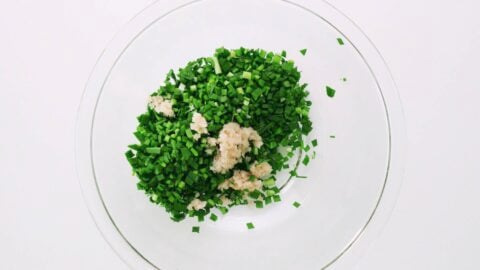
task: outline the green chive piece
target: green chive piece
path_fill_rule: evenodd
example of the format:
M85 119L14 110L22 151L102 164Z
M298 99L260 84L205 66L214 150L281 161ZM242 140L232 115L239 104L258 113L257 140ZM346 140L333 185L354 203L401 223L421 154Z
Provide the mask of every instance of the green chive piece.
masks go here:
M215 205L215 203L212 199L208 199L207 201L208 205L213 206ZM213 212L212 215L214 215Z
M326 90L327 96L333 98L335 96L336 90L330 87L331 86L326 86Z
M210 215L210 220L214 221L214 222L218 220L218 216L213 213Z
M249 197L254 198L252 199L257 199L261 196L261 192L257 190L255 190L249 193Z
M269 179L263 180L263 185L267 187L271 187L275 185L275 179L271 178L267 178Z
M159 154L161 152L161 148L159 147L148 147L147 149L146 147L146 152L152 154Z
M200 231L200 227L198 226L193 226L192 228L192 232L195 233L199 233Z
M218 74L222 73L222 71L218 60L217 57L214 56L213 58L215 73Z
M272 197L267 197L264 199L265 205L271 204L269 203L272 203Z
M311 140L313 141L311 142L313 147L315 147L319 144L318 143L317 139L313 139L315 140Z
M228 208L224 207L219 207L220 212L224 215L227 213L228 213Z
M339 45L344 45L344 42L342 38L337 38L337 41Z
M331 135L328 137L332 138L336 138L336 136L335 135Z
M282 57L279 55L274 55L272 59L272 62L278 64L281 62Z
M264 203L261 201L256 201L255 204L256 204L256 208L263 208L264 207Z
M307 155L306 155L303 160L302 163L306 166L307 166L310 160L309 156Z
M296 200L293 204L293 206L296 208L298 208L302 205L298 202Z
M302 55L305 55L307 51L307 49L305 48L303 49L301 49L300 52Z
M256 228L255 227L253 223L249 222L246 224L246 225L249 230L252 229Z
M272 196L276 194L276 193L278 193L273 190L266 190L265 192L266 196Z
M273 197L273 201L276 202L280 202L281 201L281 197L278 195L274 195Z

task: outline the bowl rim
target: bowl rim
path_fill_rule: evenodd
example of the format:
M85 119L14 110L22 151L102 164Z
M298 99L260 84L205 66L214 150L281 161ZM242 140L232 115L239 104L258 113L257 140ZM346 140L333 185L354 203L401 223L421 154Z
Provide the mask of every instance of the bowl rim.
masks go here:
M159 20L185 7L208 0L181 0L169 1L157 0L146 7L138 13L113 37L97 59L93 69L88 78L77 112L75 136L75 150L76 172L86 206L98 230L109 245L124 263L131 268L150 269L160 269L133 246L117 227L104 202L96 180L91 148L92 144L91 134L98 100L111 71L128 47L147 29ZM388 220L393 209L401 186L406 155L406 136L404 116L398 91L389 68L379 51L365 33L348 17L332 5L326 1L290 0L277 0L302 9L321 19L339 32L354 48L363 59L376 81L377 86L384 104L389 135L389 152L384 183L375 206L366 223L335 258L320 269L327 269L334 265L340 269L350 269L364 252L379 235L382 229Z

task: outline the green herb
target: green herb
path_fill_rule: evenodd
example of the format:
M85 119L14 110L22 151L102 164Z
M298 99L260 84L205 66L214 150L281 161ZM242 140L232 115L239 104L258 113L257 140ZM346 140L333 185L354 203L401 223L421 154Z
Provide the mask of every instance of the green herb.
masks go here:
M281 201L281 197L278 195L274 195L273 197L273 201L276 202L280 202Z
M256 204L256 208L263 208L264 205L262 201L256 201L255 204Z
M331 135L328 137L332 138L336 138L336 136L335 135Z
M341 80L344 82L348 81L347 80L346 76L345 78L344 76Z
M250 72L244 71L242 74L242 78L247 79L251 79L252 74Z
M317 139L313 139L315 140L311 140L313 141L311 142L313 147L315 147L319 144L318 143Z
M307 51L306 47L305 49L301 49L300 52L302 55L305 55Z
M336 90L330 87L331 86L326 86L326 90L327 96L331 97L332 99L335 96Z
M243 197L247 195L255 199L257 207L276 201L280 201L275 176L280 170L287 168L290 160L296 151L302 149L306 151L310 148L304 141L306 136L313 130L309 114L312 102L308 100L308 85L300 82L301 74L293 61L286 59L287 52L275 53L259 49L240 48L231 50L219 47L212 56L199 58L189 62L177 71L170 70L166 75L164 82L151 96L162 96L173 104L174 117L166 117L148 106L145 112L137 117L138 125L134 133L137 143L128 146L125 156L132 168L132 172L138 179L137 188L145 192L152 202L164 208L175 222L188 217L196 217L200 223L208 214L213 222L219 218L210 211L216 208L223 214L228 213L228 208L247 203ZM207 145L207 137L217 138L224 125L233 121L238 123L241 127L252 127L261 137L264 144L260 147L253 147L235 167L223 174L214 172L210 169L218 148ZM221 183L230 178L235 170L249 170L251 164L256 161L269 163L272 167L272 177L262 181L262 188L253 192L230 189L222 190L218 188ZM192 119L195 112L200 113L208 122L208 134L199 134L191 129ZM203 209L196 210L189 207L194 198L207 203ZM286 156L279 153L279 146L291 148ZM222 204L222 195L231 201L228 206Z
M301 205L299 202L295 201L293 204L294 207L299 208Z
M199 233L200 231L200 227L198 226L193 226L192 228L192 232L195 233Z
M159 147L148 147L147 149L146 147L146 152L152 154L159 154L161 150L161 148Z
M272 197L267 197L264 199L265 205L271 204L269 203L272 203Z
M342 38L337 38L337 41L339 45L344 45L344 42Z
M246 224L247 227L250 231L250 229L254 229L255 227L253 223L250 222Z
M303 160L302 162L305 166L308 165L308 164L310 160L309 156L307 155L306 155Z
M218 60L217 57L213 56L215 57L212 58L214 62L214 69L216 74L218 74L222 73L220 65Z

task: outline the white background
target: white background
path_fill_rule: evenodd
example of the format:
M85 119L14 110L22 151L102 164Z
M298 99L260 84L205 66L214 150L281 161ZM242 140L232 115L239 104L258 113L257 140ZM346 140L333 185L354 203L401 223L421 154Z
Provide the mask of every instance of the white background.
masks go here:
M112 36L135 14L152 0L62 0L0 0L0 269L127 269L103 240L84 206L75 172L73 149L75 118L83 88L96 59ZM359 262L357 269L380 270L421 270L480 269L480 174L479 170L480 132L480 1L473 0L331 0L333 4L355 21L375 43L385 58L396 80L403 103L407 126L409 152L403 184L396 208L382 234Z

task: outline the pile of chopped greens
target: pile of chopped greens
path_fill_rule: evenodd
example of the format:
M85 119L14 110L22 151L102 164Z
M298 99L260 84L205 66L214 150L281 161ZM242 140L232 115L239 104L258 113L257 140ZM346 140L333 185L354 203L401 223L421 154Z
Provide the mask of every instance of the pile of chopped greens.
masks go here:
M301 160L306 166L312 157L309 153L310 145L304 142L305 137L313 128L308 114L312 103L308 99L307 84L300 83L301 74L292 60L287 60L285 51L278 54L259 49L248 49L242 48L231 50L219 48L212 57L203 57L190 62L176 72L169 70L163 85L150 96L159 96L172 102L174 117L167 117L147 106L146 112L138 116L138 126L134 134L139 142L129 146L126 156L139 180L137 187L148 195L151 202L163 206L174 221L180 221L187 216L197 217L200 222L215 208L225 215L231 206L251 203L260 209L266 204L281 201L275 175L282 169L289 170L292 176L297 176L296 168L289 168L288 162L300 149L307 154ZM263 141L262 147L253 147L234 168L224 174L211 171L212 163L218 148L213 149L208 143L208 137L217 138L223 126L232 122L238 123L242 127L250 127L257 131ZM253 191L228 189L218 189L219 185L232 176L235 170L248 170L253 162L268 162L272 169L270 176L262 180L262 187ZM200 113L208 123L208 134L203 134L197 141L194 137L196 133L190 129L193 113ZM207 203L202 209L187 209L194 198ZM212 212L210 219L215 221L218 217ZM194 227L193 232L199 232L199 227ZM229 199L227 205L221 197ZM249 224L247 228L252 229L254 224ZM316 147L315 139L311 145ZM306 50L301 52L304 56Z

